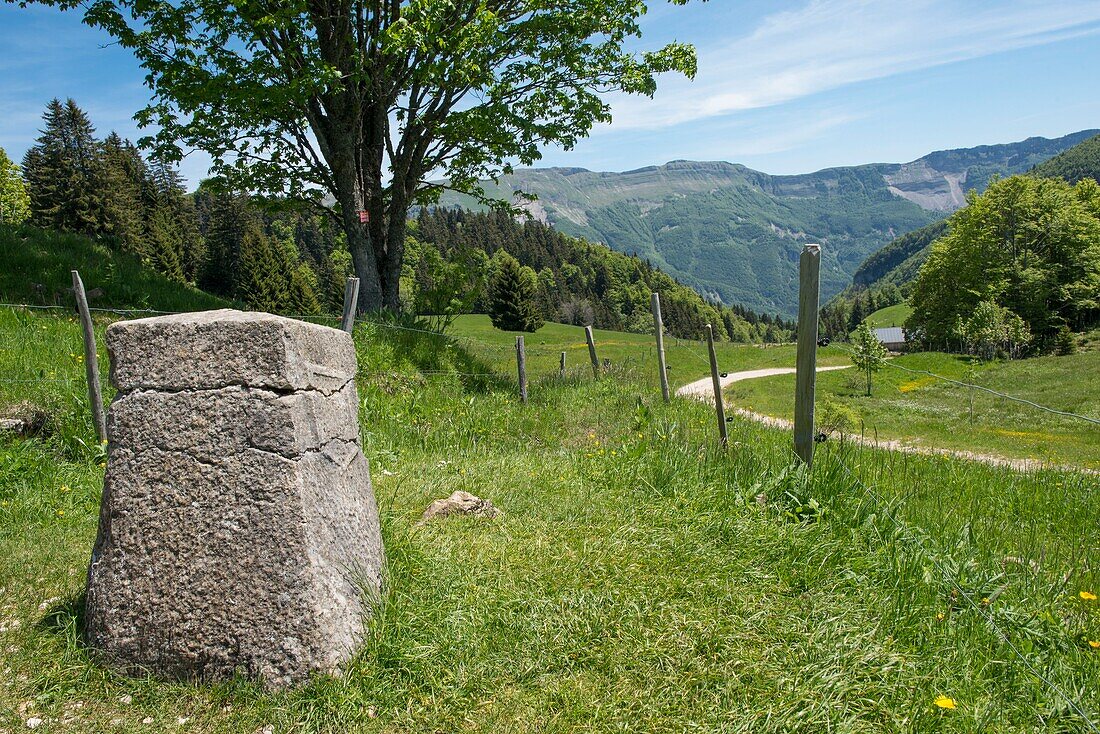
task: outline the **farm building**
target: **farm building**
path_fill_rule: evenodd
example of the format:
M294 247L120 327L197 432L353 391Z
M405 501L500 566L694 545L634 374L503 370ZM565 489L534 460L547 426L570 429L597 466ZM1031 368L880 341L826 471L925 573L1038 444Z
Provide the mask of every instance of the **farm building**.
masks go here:
M900 327L890 327L886 328L878 328L874 329L874 335L886 348L892 351L900 351L904 349L906 345L906 339L904 329Z

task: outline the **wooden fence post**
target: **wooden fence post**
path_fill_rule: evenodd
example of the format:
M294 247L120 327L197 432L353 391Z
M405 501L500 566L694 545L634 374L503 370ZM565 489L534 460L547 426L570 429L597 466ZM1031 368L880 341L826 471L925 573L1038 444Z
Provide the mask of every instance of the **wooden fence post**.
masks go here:
M651 296L651 305L655 326L656 344L660 381L663 399L666 403L670 402L670 394L665 356L663 337L663 324L659 293L653 292Z
M592 366L594 378L598 379L600 369L592 330L592 326L585 326L585 334Z
M808 465L812 465L814 449L814 413L819 304L820 244L806 244L800 256L799 313L797 339L795 409L794 414L794 445L796 454Z
M723 449L727 447L728 443L727 427L720 379L714 343L712 325L706 324L707 340L715 404L720 440L720 444Z
M559 374L559 378L564 378L566 370L566 360L567 354L564 350L560 353Z
M359 290L359 278L355 277L350 277L346 280L342 321L342 330L350 334L353 332L357 307L357 303Z
M104 406L100 382L97 351L94 330L84 286L77 270L72 270L71 273L74 292L82 326L86 373L88 392L97 438L102 444L107 441Z
M521 403L527 404L528 391L524 342L524 337L520 334L516 339L517 370Z

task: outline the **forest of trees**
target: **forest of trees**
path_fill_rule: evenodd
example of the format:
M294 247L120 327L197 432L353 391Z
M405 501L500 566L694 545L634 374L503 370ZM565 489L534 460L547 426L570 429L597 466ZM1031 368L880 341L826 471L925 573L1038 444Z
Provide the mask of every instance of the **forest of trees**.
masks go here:
M193 194L187 192L175 167L144 157L136 145L113 133L99 139L89 117L72 101L52 100L44 114L41 134L19 168L0 153L0 203L7 225L25 220L36 227L84 234L140 258L149 268L254 309L301 315L340 312L345 278L354 271L344 232L328 214L279 199L261 199L233 190L222 179L206 179ZM612 251L605 246L570 237L537 222L521 222L504 212L484 214L458 210L421 209L408 228L401 279L401 308L407 312L432 316L489 311L488 285L506 253L519 261L524 282L533 282L539 318L630 331L651 331L650 292L662 293L664 322L670 335L698 339L706 323L712 323L719 338L747 342L790 340L793 325L779 318L711 303L643 260Z

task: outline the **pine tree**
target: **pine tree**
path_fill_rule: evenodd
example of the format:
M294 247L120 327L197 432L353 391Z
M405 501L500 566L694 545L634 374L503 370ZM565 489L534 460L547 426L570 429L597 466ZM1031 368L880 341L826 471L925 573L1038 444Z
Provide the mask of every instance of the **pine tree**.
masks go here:
M279 264L269 239L263 232L258 221L254 220L247 223L241 235L234 293L242 301L251 309L261 311L278 312L284 304L286 295L285 282L281 282L278 276Z
M867 314L865 309L863 300L860 296L856 296L853 302L852 309L849 316L848 327L849 332L855 331L863 322Z
M103 204L103 220L100 224L101 231L113 239L121 250L133 253L146 259L146 227L147 213L143 197L143 189L147 176L145 163L136 147L113 132L104 140L102 148L103 160L102 178Z
M233 296L241 279L239 274L242 244L246 230L254 229L260 231L259 218L250 208L246 197L227 193L213 192L200 185L199 195L209 196L209 219L206 232L206 258L198 279L200 287L216 295Z
M18 225L25 221L30 215L30 200L19 167L10 160L4 150L0 147L0 225Z
M494 326L500 330L533 332L542 326L543 321L537 306L537 277L530 267L521 267L518 261L504 250L499 250L493 259L495 267L489 286L489 315Z
M101 146L94 139L94 129L84 112L70 99L64 104L56 98L50 102L44 115L45 127L35 146L25 154L23 167L31 202L31 220L37 226L92 235L102 234L105 220L101 195L103 179Z
M182 177L174 167L162 161L153 161L148 166L148 174L146 186L146 209L150 218L160 222L160 239L156 242L150 242L160 251L149 254L156 261L175 263L175 271L166 274L178 279L193 282L197 280L205 257L206 247L198 227L198 219L193 200L187 196Z

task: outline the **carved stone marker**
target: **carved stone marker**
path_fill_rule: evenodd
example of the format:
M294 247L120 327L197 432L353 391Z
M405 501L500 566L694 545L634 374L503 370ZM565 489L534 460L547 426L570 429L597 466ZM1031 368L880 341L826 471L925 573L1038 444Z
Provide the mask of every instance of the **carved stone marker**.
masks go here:
M86 612L86 639L111 665L126 672L184 679L221 680L240 674L279 688L305 680L311 672L333 671L353 654L380 586L383 553L377 510L366 460L359 446L354 346L348 333L268 314L221 310L115 323L106 332L112 383L119 391L108 413L109 456L98 533L89 570Z

